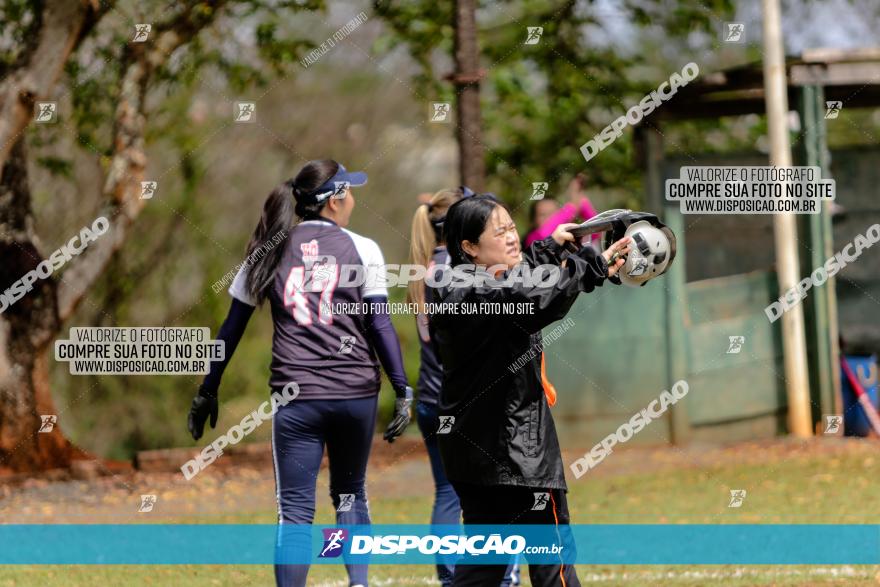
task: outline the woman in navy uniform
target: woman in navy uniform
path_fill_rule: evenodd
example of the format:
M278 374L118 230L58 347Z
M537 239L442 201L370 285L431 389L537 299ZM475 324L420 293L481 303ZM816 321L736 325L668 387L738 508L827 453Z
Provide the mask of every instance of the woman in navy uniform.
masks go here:
M274 324L270 385L273 392L294 381L300 390L295 400L279 408L273 418L272 447L275 467L280 537L284 537L282 548L296 541L288 526L307 535L315 513L315 485L325 445L329 457L330 491L338 524L370 524L365 481L366 469L374 430L380 379L379 362L387 373L396 395L394 418L385 433L385 440L393 441L409 423L412 390L407 384L399 343L387 311L383 274L384 260L377 243L346 229L356 201L350 188L366 184L367 174L349 171L333 160L320 160L308 162L295 177L276 187L266 200L260 220L248 246L248 258L257 258L253 263L242 266L228 290L234 301L217 337L226 343L225 361L214 363L193 402L188 425L195 440L201 437L208 416L215 427L218 410L217 393L224 368L229 361L255 307L268 299ZM276 584L285 587L305 585L309 565L276 564ZM340 267L345 265L366 267L368 280L359 287L340 285ZM367 585L367 565L347 565L351 586ZM368 308L366 313L333 314L334 305ZM279 233L286 235L283 243L266 252L264 245Z

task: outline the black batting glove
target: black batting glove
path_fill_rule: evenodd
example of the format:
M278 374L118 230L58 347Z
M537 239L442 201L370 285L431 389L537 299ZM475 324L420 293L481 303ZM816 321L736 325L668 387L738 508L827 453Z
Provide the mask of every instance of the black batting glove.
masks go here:
M210 426L214 430L218 417L219 405L216 393L204 389L200 389L198 394L194 397L188 417L188 429L194 440L199 440L203 434L205 423L210 415Z
M407 386L402 389L395 389L397 397L395 403L394 415L385 432L383 438L390 443L400 436L411 421L411 406L413 402L413 389Z

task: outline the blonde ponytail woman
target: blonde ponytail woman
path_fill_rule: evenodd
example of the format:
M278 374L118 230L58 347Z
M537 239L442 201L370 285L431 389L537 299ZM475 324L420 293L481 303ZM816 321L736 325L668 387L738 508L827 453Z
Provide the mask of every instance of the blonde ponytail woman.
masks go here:
M442 368L431 344L428 326L428 316L422 311L425 304L431 302L431 292L423 280L412 280L408 285L407 302L418 304L419 312L416 316L420 347L420 364L417 391L418 399L416 409L417 422L424 439L431 465L435 486L435 493L431 519L432 525L459 525L461 518L459 499L445 475L440 458L436 435L439 425L437 406L442 380ZM462 189L444 189L434 194L427 203L418 206L413 218L411 236L410 262L430 269L435 265L449 265L449 259L443 238L442 228L447 209L464 195ZM437 560L438 579L443 587L451 585L454 571L454 567Z
M413 218L411 233L410 260L412 264L428 267L433 263L442 264L447 264L448 258L445 251L445 244L442 237L442 229L447 209L462 197L466 191L470 195L474 194L467 187L456 189L446 189L436 192L427 203L418 206ZM426 292L425 279L411 281L408 286L407 301L411 303L417 303L421 309L426 300Z

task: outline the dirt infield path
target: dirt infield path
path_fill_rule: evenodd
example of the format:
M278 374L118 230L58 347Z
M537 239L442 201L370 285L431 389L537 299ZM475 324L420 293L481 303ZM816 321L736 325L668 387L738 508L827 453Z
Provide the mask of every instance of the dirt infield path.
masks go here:
M703 524L736 523L880 523L876 505L880 503L880 441L817 437L806 442L787 439L722 447L623 447L579 480L569 474L569 503L575 523L682 523ZM255 466L214 464L189 482L178 472L146 472L107 464L115 473L81 480L57 472L13 483L0 479L0 523L275 523L274 476L270 462L255 446ZM652 584L667 587L718 585L746 587L776 585L880 585L880 567L859 565L706 566L578 565L578 572L585 583L632 587ZM270 565L80 565L60 566L15 565L0 567L0 586L18 587L53 585L90 587L96 584L216 587L272 584ZM418 437L412 435L390 446L377 439L367 476L373 523L427 523L434 489L424 449ZM437 585L431 565L376 565L371 570L371 586ZM347 584L343 568L317 564L310 573L310 586L343 587ZM332 523L334 514L327 492L327 469L319 474L316 524ZM728 509L728 487L748 488L747 503L740 509ZM141 495L157 496L151 512L140 513ZM588 449L565 451L564 460L569 464Z
M103 474L87 479L76 479L65 473L53 472L12 484L0 482L0 522L8 523L101 523L184 522L190 517L201 522L235 521L240 516L243 521L273 523L275 519L275 480L270 458L260 463L235 467L211 466L188 482L180 472L142 472L126 467L110 475L104 467ZM433 487L423 445L415 437L389 446L377 436L368 474L368 488L371 496L394 496L401 499L432 495ZM320 509L328 509L329 504L326 457L316 485ZM156 500L151 512L139 512L143 495L156 495Z

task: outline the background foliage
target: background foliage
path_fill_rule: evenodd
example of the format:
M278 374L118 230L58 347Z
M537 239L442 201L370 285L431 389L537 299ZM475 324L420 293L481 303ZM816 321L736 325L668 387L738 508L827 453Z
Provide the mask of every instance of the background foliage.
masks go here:
M218 330L230 302L224 291L215 294L211 286L244 257L244 249L268 193L309 159L331 157L370 174L370 184L357 192L357 208L351 228L379 241L389 263L405 262L416 194L457 184L454 127L426 121L430 101L454 101L453 86L444 78L452 69L452 3L427 0L376 0L371 4L352 2L245 0L198 4L206 15L217 9L216 21L174 54L148 94L148 176L159 182L157 196L149 201L123 250L68 326L113 326L199 325ZM489 189L508 200L523 228L532 181L549 181L551 193L561 196L574 173L588 172L588 192L598 208L639 207L642 187L629 131L587 166L577 148L691 59L705 72L759 59L758 39L746 46L721 46L718 33L722 22L738 16L733 0L649 0L601 1L506 0L478 3L477 21L485 77L481 86ZM173 17L177 3L121 1L91 32L68 65L54 97L59 103L59 125L32 125L28 131L34 204L43 250L50 251L97 215L101 182L109 160L114 90L120 82L117 64L136 23L149 13ZM71 439L87 449L107 457L128 458L137 450L190 444L184 417L201 378L176 376L132 377L71 377L63 364L53 364L52 389ZM271 339L269 312L264 307L254 317L222 383L220 430L225 430L265 398ZM669 153L760 149L766 127L760 117L682 124L668 129ZM0 3L0 69L14 62L33 25L34 5L7 0ZM880 122L873 113L843 113L852 123L835 127L831 145L867 141ZM311 67L302 66L300 59L363 9L370 19ZM412 316L395 315L410 378L416 381L418 349ZM233 101L257 101L257 124L232 124ZM538 45L523 45L527 26L544 26ZM391 400L387 389L382 394L384 420ZM403 289L392 291L392 300L403 300ZM268 427L253 436L267 439ZM785 2L788 12L801 2Z

